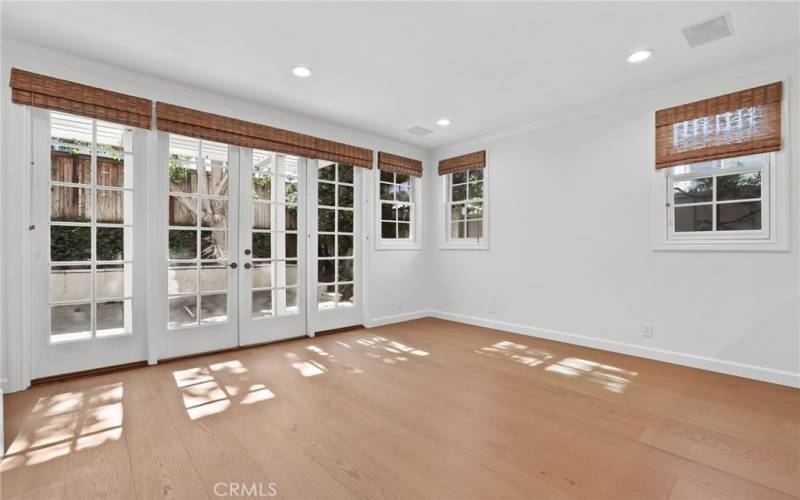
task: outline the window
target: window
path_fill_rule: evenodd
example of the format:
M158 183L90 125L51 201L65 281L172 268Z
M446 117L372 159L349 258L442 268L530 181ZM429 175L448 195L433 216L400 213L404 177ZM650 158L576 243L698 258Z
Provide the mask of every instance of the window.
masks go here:
M653 249L657 251L787 251L790 215L788 203L790 189L785 157L781 152L753 154L726 159L710 160L660 169L653 179L654 208L653 213Z
M671 168L667 176L669 229L670 239L693 238L769 238L769 176L770 154L758 154L727 159L714 160Z
M413 176L389 171L379 170L379 174L377 186L378 194L378 248L418 248L418 239L416 235L418 218L417 187L419 180Z
M351 307L355 304L354 289L354 228L355 224L354 197L354 166L319 160L318 167L318 213L317 228L318 258L317 262L318 302L318 309L322 310L340 307Z
M50 112L49 238L50 258L50 341L54 343L131 333L132 324L133 220L133 132L130 127L58 112Z
M228 192L228 145L219 143L171 134L169 141L169 175L168 294L169 310L168 327L172 329L227 321L228 269Z
M254 149L251 170L251 197L253 208L252 243L252 318L259 318L298 314L298 157Z
M446 201L445 211L446 231L445 246L454 247L463 247L486 248L486 236L487 226L486 222L485 173L484 167L445 175Z

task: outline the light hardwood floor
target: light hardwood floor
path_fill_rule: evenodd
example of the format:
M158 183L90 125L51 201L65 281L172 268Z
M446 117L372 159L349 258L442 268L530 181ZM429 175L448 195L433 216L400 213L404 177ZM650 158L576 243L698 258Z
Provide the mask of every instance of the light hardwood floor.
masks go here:
M252 493L271 494L270 482L281 498L584 498L723 499L788 498L800 496L800 390L616 354L433 319L424 319L367 330L358 330L160 364L156 366L42 386L5 396L6 456L2 466L2 498L200 498L232 493L230 483L243 484Z

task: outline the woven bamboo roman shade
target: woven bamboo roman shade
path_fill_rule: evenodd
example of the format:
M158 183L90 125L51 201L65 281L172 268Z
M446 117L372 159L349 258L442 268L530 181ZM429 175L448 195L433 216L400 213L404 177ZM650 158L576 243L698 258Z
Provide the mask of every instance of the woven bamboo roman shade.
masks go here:
M656 169L690 163L781 150L781 115L782 81L770 84L657 111L656 116Z
M15 68L11 69L10 86L12 90L12 102L85 116L93 118L147 129L151 128L152 100L132 96L30 72Z
M378 167L380 170L415 176L421 177L423 169L421 161L383 152L378 152Z
M439 161L438 170L439 175L443 175L480 168L485 168L486 164L486 151L483 150Z
M288 154L304 156L310 158L322 159L372 169L373 150L366 149L255 123L199 111L162 102L157 102L156 106L157 126L159 130L246 147L263 149Z

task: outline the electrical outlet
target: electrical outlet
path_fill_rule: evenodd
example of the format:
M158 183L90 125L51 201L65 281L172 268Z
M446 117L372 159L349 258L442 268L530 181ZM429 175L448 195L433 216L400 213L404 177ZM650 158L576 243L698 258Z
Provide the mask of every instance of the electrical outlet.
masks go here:
M405 308L404 298L400 298L399 300L399 304L398 305L401 310Z
M651 323L644 323L643 326L642 332L642 336L647 337L653 337L654 331L654 325Z
M488 304L488 312L490 313L494 313L495 311L495 303L494 301L490 301Z

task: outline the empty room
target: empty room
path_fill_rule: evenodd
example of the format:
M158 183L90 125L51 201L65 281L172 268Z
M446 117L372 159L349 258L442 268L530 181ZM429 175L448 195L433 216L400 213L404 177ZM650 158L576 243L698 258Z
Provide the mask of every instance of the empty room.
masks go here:
M2 1L0 5L0 491L1 499L477 499L740 500L800 497L800 1L629 2Z

